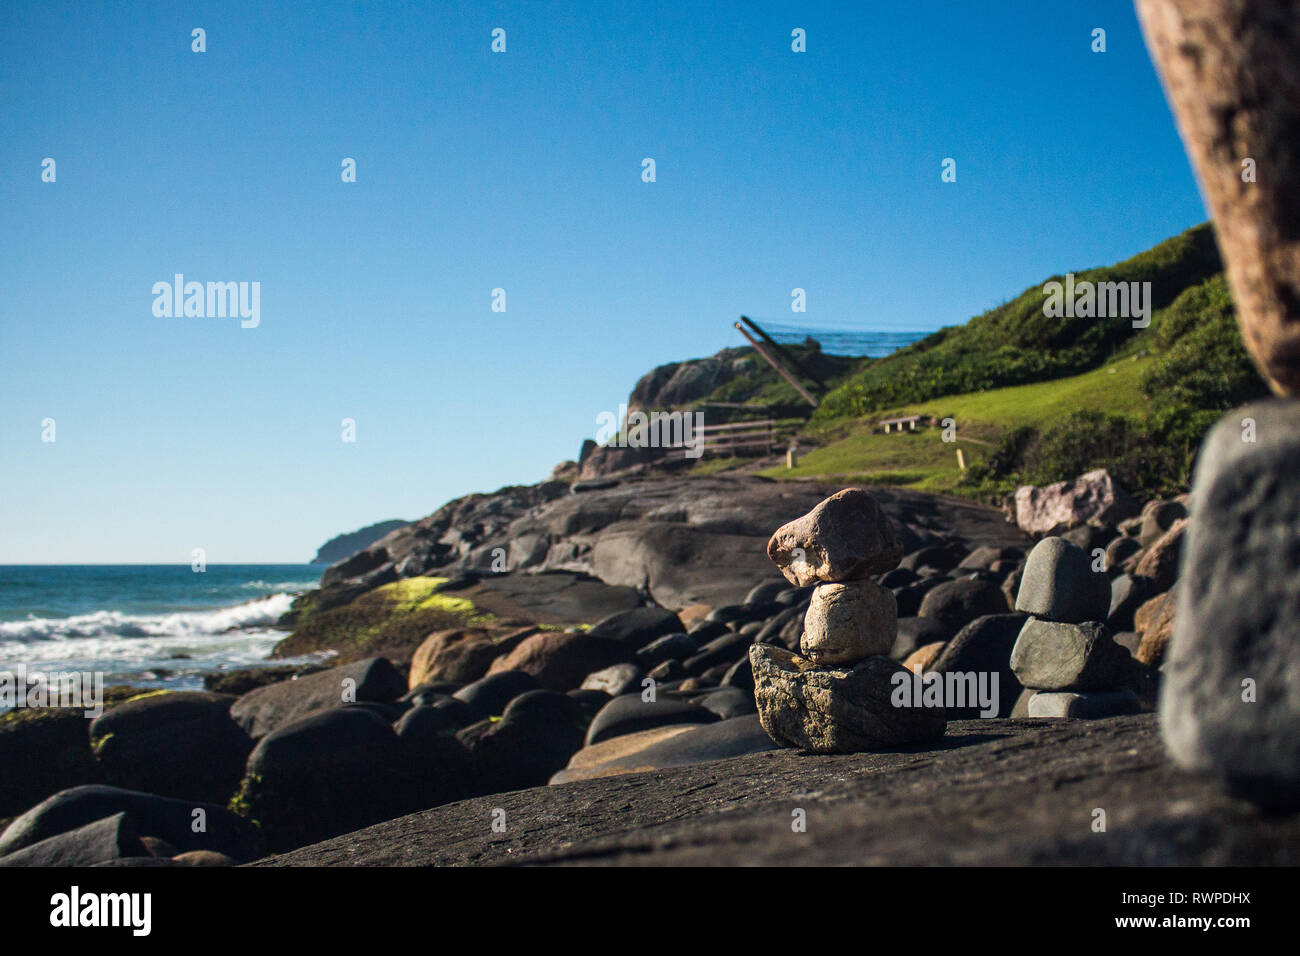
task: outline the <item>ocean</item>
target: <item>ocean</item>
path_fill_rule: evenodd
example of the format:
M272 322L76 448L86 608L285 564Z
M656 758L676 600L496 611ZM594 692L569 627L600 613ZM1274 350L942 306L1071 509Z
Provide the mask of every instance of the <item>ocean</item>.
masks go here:
M194 572L189 565L0 566L0 673L24 665L28 673L59 671L103 672L105 685L124 684L150 688L201 689L205 673L260 664L286 632L274 626L296 595L317 585L322 565L209 565L204 572Z

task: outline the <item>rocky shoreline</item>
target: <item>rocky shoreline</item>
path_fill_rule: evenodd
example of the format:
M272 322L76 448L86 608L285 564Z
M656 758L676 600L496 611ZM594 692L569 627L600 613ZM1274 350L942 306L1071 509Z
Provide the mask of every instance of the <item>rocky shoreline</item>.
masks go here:
M428 519L331 568L317 597L352 589L380 590L418 569L440 600L463 599L481 619L425 634L416 644L320 670L225 676L229 691L153 693L119 703L91 723L75 712L5 715L0 724L0 811L18 815L0 835L0 864L188 865L242 863L295 850L431 811L427 808L518 804L505 796L634 776L645 782L727 778L730 766L782 767L792 754L818 752L871 761L884 752L937 760L957 745L1024 736L1049 747L1051 718L1108 717L1149 736L1152 721L1111 716L1154 710L1171 617L1166 612L1187 513L1186 502L1098 503L1098 494L1076 496L1073 526L1035 540L988 507L889 489L841 491L755 480L667 478L555 494L514 490L455 504L456 520ZM995 697L904 708L889 699L902 674L926 679L995 674ZM553 530L528 567L495 573L480 566L500 538L520 534L520 526ZM56 745L66 757L61 771L32 782L11 769ZM575 544L584 535L622 534L625 558L612 564ZM626 552L639 556L643 587L603 581L587 571L629 566ZM182 833L175 824L181 807L204 810L207 833ZM675 554L691 569L698 588L666 573ZM742 548L757 558L733 567L722 556ZM701 581L709 561L718 561L715 581ZM503 499L526 503L516 515L501 506Z

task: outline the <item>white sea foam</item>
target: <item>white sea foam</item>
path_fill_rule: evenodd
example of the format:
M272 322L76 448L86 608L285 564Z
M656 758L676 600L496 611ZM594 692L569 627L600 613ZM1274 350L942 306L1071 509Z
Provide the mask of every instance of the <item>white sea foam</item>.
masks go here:
M285 632L273 626L292 603L292 594L277 593L231 607L156 615L132 615L114 611L103 611L63 618L31 618L22 621L0 622L0 671L21 663L30 670L69 669L106 672L110 683L119 681L140 685L191 687L201 685L202 674L216 669L263 664Z
M0 649L12 642L56 641L72 639L117 638L191 638L226 634L232 630L272 626L291 606L293 595L278 593L234 606L204 611L177 612L160 615L133 615L104 610L65 618L30 618L22 621L0 622Z

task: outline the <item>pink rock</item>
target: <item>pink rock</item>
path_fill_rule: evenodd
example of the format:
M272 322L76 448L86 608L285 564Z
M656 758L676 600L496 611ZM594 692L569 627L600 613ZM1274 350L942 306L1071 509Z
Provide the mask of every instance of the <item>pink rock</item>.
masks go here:
M1137 503L1117 485L1104 468L1086 473L1071 481L1064 481L1040 487L1023 486L1015 492L1015 521L1020 528L1029 533L1046 533L1054 529L1089 524L1095 525L1114 524L1139 513Z

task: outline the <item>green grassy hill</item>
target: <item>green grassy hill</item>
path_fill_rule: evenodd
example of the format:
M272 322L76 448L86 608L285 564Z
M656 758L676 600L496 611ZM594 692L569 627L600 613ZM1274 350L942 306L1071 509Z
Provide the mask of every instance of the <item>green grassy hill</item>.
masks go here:
M798 466L792 470L782 467L766 469L761 474L776 478L840 477L850 482L911 486L922 490L961 493L967 485L957 464L956 449L962 449L968 467L987 458L1003 435L1019 427L1045 428L1080 409L1103 409L1112 413L1146 417L1151 402L1140 390L1140 381L1153 364L1152 356L1132 356L1083 374L1045 382L968 393L898 406L864 419L843 420L807 429L804 440L818 445L800 456ZM942 441L942 428L926 427L916 432L886 434L875 424L878 419L910 415L955 419L957 441L952 443Z
M1069 478L1095 467L1106 467L1135 494L1165 494L1185 487L1201 437L1222 412L1268 393L1244 351L1210 224L1203 224L1117 265L1076 273L1076 282L1151 282L1153 312L1149 328L1133 329L1131 318L1046 317L1042 282L963 326L946 328L886 358L864 361L827 395L798 438L803 452L796 469L768 468L761 473L776 478L834 477L849 482L901 485L980 498L998 497L1021 483L1039 484ZM955 421L957 442L944 442L942 427L925 427L915 433L883 434L878 421L907 414ZM709 471L740 463L705 462L700 467ZM957 448L963 451L967 471L958 469Z
M1014 299L970 320L963 326L947 327L887 357L867 364L824 398L814 417L819 421L862 415L916 401L1059 378L1096 368L1119 351L1137 334L1128 318L1047 317L1044 313L1044 283L1065 280L1062 274L1030 286ZM1150 282L1154 309L1167 308L1185 289L1200 284L1223 270L1210 225L1204 223L1123 262L1110 266L1076 273L1076 281L1107 282Z

